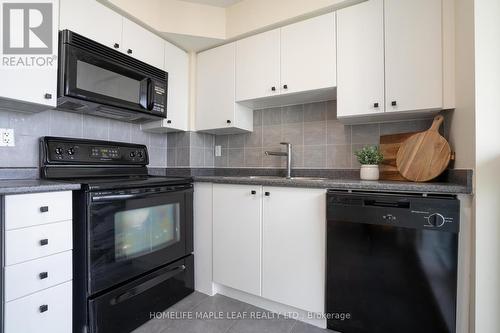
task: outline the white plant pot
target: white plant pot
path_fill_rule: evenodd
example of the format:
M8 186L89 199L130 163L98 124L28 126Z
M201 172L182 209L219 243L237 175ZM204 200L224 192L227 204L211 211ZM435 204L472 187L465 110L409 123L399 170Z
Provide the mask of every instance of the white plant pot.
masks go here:
M379 178L379 166L377 165L361 165L360 174L361 181L362 180L378 180Z

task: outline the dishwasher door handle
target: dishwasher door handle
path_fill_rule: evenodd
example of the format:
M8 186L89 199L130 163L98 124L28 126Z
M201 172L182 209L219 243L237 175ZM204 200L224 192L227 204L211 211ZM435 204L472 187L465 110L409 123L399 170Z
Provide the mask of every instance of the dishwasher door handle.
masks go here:
M406 208L406 209L410 208L410 202L406 201L390 201L370 200L366 200L365 198L364 202L364 206L374 206L378 207L397 208Z

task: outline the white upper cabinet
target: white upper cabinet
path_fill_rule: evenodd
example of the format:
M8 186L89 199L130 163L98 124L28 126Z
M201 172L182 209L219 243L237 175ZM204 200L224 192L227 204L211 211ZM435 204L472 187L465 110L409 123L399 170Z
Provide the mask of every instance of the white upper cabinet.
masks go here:
M279 93L280 85L280 29L276 29L243 39L236 42L236 100L239 101L247 100L275 95Z
M213 189L213 281L255 295L261 295L261 196L262 186L214 184Z
M182 131L187 131L189 118L188 109L189 73L189 57L186 52L167 42L165 42L165 69L168 73L167 120L167 127L168 127Z
M121 51L135 58L160 69L164 69L164 40L156 35L147 30L135 23L123 17L123 34Z
M385 109L384 88L384 33L383 0L370 0L360 4L342 9L337 12L337 79L338 83L337 92L337 109L340 116L350 116L383 113Z
M289 93L294 93L332 87L336 86L336 56L335 33L335 13L332 12L327 14L286 26L281 29L281 81L280 90L282 94Z
M57 61L58 49L58 41L57 20L51 28L52 48L51 53L39 55L9 54L4 54L3 63L0 67L0 109L19 111L34 112L43 111L56 106L57 96L57 77L58 65ZM52 13L53 17L58 17L58 1L52 0ZM21 30L17 36L22 38L23 34ZM21 39L22 47L28 47ZM47 47L51 47L47 41L40 41L46 43ZM23 41L28 41L26 34Z
M453 19L452 6L447 5L449 0L370 0L353 6L337 11L338 87L337 116L349 123L414 117L419 113L427 116L431 112L446 108L453 108L453 101L454 81L452 68L454 63L453 38Z
M255 108L261 108L296 104L333 99L335 97L336 73L335 13L329 13L324 15L316 17L240 40L236 42L236 99L240 104Z
M122 16L110 9L95 0L60 0L60 30L68 29L109 47L117 49L121 47L122 35Z
M436 0L385 0L385 42L386 76L386 111L429 110L442 108L443 104L443 44L442 21L442 1Z
M189 128L189 110L188 106L189 96L189 57L188 53L165 40L164 44L165 50L164 66L165 70L168 74L167 101L167 118L162 120L141 124L141 129L144 131L159 133L164 133L182 131L187 131Z
M236 77L235 72L235 43L231 43L213 49L198 53L197 58L196 107L196 130L223 134L226 133L235 133L245 131L251 131L253 127L253 112L245 107L235 103L235 81Z
M60 0L61 11L60 12L60 30L67 29L75 32L109 47L117 50L160 69L164 69L164 40L146 29L124 17L107 7L94 0Z

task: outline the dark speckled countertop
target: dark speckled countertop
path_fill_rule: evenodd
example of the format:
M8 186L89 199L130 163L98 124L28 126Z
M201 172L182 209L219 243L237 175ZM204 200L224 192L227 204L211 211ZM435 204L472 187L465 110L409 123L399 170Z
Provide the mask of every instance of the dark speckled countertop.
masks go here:
M70 183L61 183L57 182L34 179L15 179L11 180L0 180L0 195L44 192L59 191L80 190L80 184Z
M208 182L217 183L299 187L347 190L391 192L450 194L469 194L473 193L472 180L472 170L448 170L435 181L423 183L404 181L363 181L359 179L359 170L347 169L293 169L292 174L297 178L289 179L284 178L284 169L222 168L168 168L166 169L151 169L152 174L171 176L191 176L195 182Z
M469 194L470 190L467 186L460 184L432 182L434 183L421 183L394 181L367 181L352 179L328 179L302 178L288 179L280 177L258 177L224 176L193 176L194 182L210 182L215 183L238 184L299 187L308 188L319 188L345 190L356 190L373 191L396 192L429 193L452 194Z

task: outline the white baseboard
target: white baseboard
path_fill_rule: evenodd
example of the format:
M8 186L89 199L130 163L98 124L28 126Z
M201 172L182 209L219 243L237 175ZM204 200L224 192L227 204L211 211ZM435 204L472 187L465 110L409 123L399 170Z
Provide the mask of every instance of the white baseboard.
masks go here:
M321 319L309 318L309 312L292 307L266 299L259 296L249 294L229 287L214 283L214 290L215 294L220 294L255 306L275 313L290 313L294 314L294 319L322 328L326 328L326 319Z

